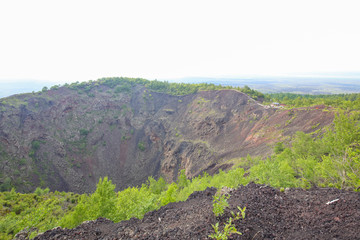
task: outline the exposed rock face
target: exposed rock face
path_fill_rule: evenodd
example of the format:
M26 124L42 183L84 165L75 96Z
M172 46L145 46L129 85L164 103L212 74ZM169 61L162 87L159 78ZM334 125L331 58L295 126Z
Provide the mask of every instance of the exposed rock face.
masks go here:
M108 176L119 189L144 183L149 176L162 176L169 181L176 179L179 169L185 169L188 177L193 177L205 170L211 173L220 167L226 168L232 165L225 163L230 159L244 157L248 155L271 155L274 142L287 138L297 131L312 132L332 122L333 113L320 109L311 108L307 109L287 110L266 108L244 94L233 90L206 91L184 96L174 96L150 91L143 87L134 87L130 93L118 93L104 85L91 90L90 94L81 93L64 87L39 94L26 94L2 99L0 118L0 183L4 185L10 183L20 191L30 191L39 186L49 186L51 190L71 191L80 193L94 191L99 177Z

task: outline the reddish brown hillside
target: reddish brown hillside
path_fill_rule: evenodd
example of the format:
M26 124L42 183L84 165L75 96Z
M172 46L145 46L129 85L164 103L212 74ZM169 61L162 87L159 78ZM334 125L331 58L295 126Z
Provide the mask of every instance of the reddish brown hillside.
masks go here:
M20 191L31 191L38 186L49 187L53 190L60 190L78 192L89 192L94 190L99 177L108 176L119 189L145 182L148 176L163 176L169 181L176 179L179 169L186 169L187 177L193 177L205 170L211 173L220 167L229 167L228 160L252 155L266 156L271 154L274 143L283 139L287 139L296 131L311 132L331 123L333 119L333 113L325 109L301 109L287 110L264 107L246 95L234 90L206 91L183 96L176 96L154 92L140 86L134 86L130 92L118 92L106 86L99 85L84 93L64 87L37 94L26 94L2 99L0 118L0 184L10 183Z

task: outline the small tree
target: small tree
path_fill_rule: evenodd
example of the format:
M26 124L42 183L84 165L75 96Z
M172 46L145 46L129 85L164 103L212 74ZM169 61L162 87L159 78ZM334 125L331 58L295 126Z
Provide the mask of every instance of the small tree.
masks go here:
M96 191L91 195L91 201L94 207L93 209L95 218L100 217L102 217L111 218L113 213L115 212L116 208L115 201L116 203L116 194L114 190L116 186L114 184L113 185L111 180L108 180L108 177L104 177L104 179L100 178L97 187Z
M284 151L285 148L282 142L279 142L275 144L274 150L275 154L278 154Z
M104 177L104 179L100 178L96 190L92 195L88 196L84 194L75 208L73 212L66 216L60 221L60 225L64 227L74 227L82 222L87 220L91 220L95 219L99 217L103 217L113 219L116 212L116 194L114 190L116 186L107 178L109 177Z
M180 172L180 174L178 178L177 184L179 189L181 189L187 187L189 183L189 181L186 176L185 171L183 168Z

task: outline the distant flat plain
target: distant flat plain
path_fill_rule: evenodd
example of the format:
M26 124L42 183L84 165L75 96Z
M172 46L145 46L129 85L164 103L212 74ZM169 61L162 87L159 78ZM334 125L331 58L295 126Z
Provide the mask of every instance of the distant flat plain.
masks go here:
M184 78L175 80L176 82L195 83L203 83L203 82L216 84L216 85L220 84L226 86L242 87L246 85L253 89L257 90L264 93L278 93L283 92L301 94L330 94L353 93L360 93L360 76L356 77L343 77L345 78L337 77L260 77L238 78L203 78L199 77L193 78Z
M302 94L329 94L352 93L360 93L360 73L354 76L336 77L331 76L329 77L324 76L320 77L249 77L231 78L227 77L221 78L195 77L190 77L174 79L160 79L160 81L191 83L211 83L217 85L240 87L246 85L253 89L257 90L264 93L278 93L282 92ZM57 84L53 82L22 79L20 80L8 80L0 79L0 98L22 93L36 92L41 90L44 86L50 87Z

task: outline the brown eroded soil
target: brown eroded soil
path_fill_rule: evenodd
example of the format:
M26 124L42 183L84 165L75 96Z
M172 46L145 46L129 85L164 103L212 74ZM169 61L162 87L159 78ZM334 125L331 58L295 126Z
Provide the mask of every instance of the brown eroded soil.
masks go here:
M151 91L141 86L134 86L130 93L116 93L106 86L99 86L91 90L90 96L65 87L37 94L24 94L5 99L8 104L0 103L0 145L0 183L10 178L11 185L21 192L32 192L39 186L49 187L51 191L63 191L79 193L93 192L100 177L108 176L116 186L117 191L133 186L140 186L151 176L156 179L161 176L168 182L176 181L180 169L185 169L187 178L193 178L205 171L211 175L220 169L229 169L248 155L264 158L271 155L276 142L289 142L296 132L315 133L333 122L335 112L329 107L321 106L293 109L284 109L265 106L243 93L233 90L204 91L182 96L175 96Z
M233 235L228 239L356 239L360 239L360 193L326 188L315 188L310 190L290 189L283 192L267 186L252 183L230 191L229 206L223 216L216 218L212 211L212 198L217 189L208 189L202 192L194 192L187 201L169 204L156 211L147 213L142 220L134 219L118 223L114 223L106 219L99 219L95 221L86 222L73 229L66 229L56 228L36 237L37 240L44 239L209 239L208 235L214 232L211 225L219 222L222 227L231 215L229 211L237 211L237 206L246 207L246 218L234 222L237 230L243 233L242 235Z

